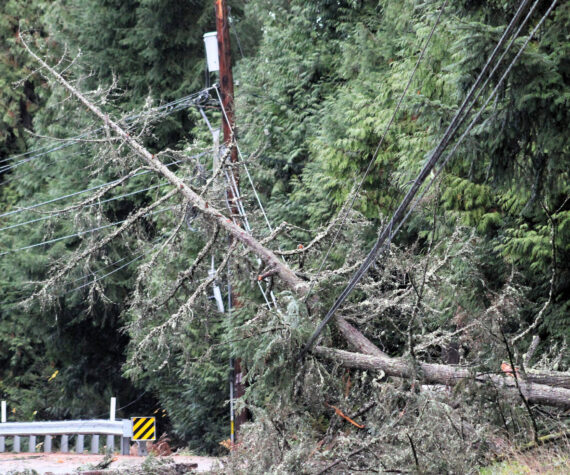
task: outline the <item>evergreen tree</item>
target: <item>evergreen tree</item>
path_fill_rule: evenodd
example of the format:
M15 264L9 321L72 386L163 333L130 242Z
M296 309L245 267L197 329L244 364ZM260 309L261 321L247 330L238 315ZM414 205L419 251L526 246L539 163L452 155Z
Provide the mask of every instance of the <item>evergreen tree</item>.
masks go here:
M394 241L343 306L342 313L387 355L413 367L413 382L394 382L377 372L345 369L310 354L302 363L295 359L320 319L346 283L442 135L520 2L450 2L403 102L378 153L353 209L342 222L333 220L371 160L441 8L441 1L254 1L234 4L234 26L247 54L236 67L238 137L271 222L288 221L282 234L269 237L251 191L242 179L242 196L256 236L270 238L299 277L312 281L313 298L303 300L285 288L254 258L237 249L228 264L229 280L239 298L231 316L218 312L210 296L208 256L217 264L228 257L227 242L185 202L168 201L177 211L148 217L77 266L64 281L50 287L48 312L35 299L27 309L4 307L0 310L6 330L0 349L6 372L4 392L23 401L20 409L30 418L39 403L31 393L39 381L46 381L44 414L68 417L82 408L69 404L72 388L94 397L93 407L101 406L111 390L125 383L116 372L126 359L126 376L150 395L145 405L157 403L173 420L175 432L197 449L216 451L228 430L227 361L239 356L247 369L248 393L238 406L249 408L255 419L243 436L248 449L233 456L234 469L251 472L321 470L318 460L341 460L350 472L353 455L361 467L374 468L365 451L377 450L384 470L407 468L437 472L469 470L483 460L490 433L521 440L532 430L554 431L551 419L529 420L527 408L507 405L496 389L463 382L455 387L462 403L437 396L422 388L422 362L449 362L452 356L474 371L490 374L500 371L500 360L518 363L535 333L544 341L534 357L554 369L568 369L568 356L558 352L568 338L569 197L566 129L568 121L568 5L559 5L518 61L498 94ZM71 56L82 50L73 72L82 89L94 89L106 112L119 115L179 97L202 86L202 32L213 27L210 2L132 1L62 1L52 3L44 22L58 56L68 44ZM79 142L70 150L59 151L11 172L13 200L20 207L113 180L137 166L133 156L112 144ZM156 154L168 147L180 149L163 156L180 160L176 174L199 191L212 170L209 154L197 160L192 155L211 146L211 138L197 111L185 111L148 124L139 139ZM0 232L2 251L118 221L167 195L164 187L112 202L46 220L43 229L33 224ZM48 267L71 258L106 234L95 234L2 256L2 302L12 302L29 296L35 282L51 277ZM71 136L95 125L56 89L33 122L41 135ZM499 69L501 75L547 6L540 6ZM319 344L345 349L341 328L324 331ZM225 209L222 180L203 195L214 208ZM74 280L107 273L109 265L114 272L96 285L74 290ZM158 183L145 174L122 187L126 194ZM280 310L269 310L256 283L274 293ZM37 216L31 212L0 219L0 226L15 224ZM105 95L115 73L122 94ZM125 268L114 265L133 253L141 258ZM323 268L319 268L338 228L340 234ZM225 301L228 297L224 277L217 277ZM208 111L212 122L220 121L220 110ZM357 413L365 428L346 415ZM483 107L484 93L470 116Z

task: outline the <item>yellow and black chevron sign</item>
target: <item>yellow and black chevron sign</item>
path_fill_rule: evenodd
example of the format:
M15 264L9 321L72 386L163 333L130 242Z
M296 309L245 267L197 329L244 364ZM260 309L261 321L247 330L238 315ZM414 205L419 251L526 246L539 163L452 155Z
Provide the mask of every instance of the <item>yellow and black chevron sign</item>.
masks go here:
M145 441L152 441L156 440L156 421L155 417L132 417L133 431L133 435L132 440Z

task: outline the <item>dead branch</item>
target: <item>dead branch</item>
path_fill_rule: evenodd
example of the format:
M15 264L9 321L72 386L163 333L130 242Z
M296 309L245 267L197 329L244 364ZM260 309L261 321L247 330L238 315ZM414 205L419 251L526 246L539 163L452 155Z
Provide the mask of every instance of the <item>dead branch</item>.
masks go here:
M523 362L525 369L529 366L531 360L540 342L540 338L538 335L534 335L531 343L528 350L527 351L523 356Z

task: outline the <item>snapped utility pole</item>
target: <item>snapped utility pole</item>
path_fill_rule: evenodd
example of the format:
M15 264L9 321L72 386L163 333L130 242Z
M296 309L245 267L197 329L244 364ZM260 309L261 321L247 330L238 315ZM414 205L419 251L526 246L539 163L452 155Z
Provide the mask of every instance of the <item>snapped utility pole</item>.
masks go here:
M216 26L218 45L220 85L219 89L222 102L222 126L224 145L230 152L230 163L237 164L238 157L234 134L235 126L234 99L234 89L231 59L230 39L228 10L226 0L215 0ZM234 416L233 411L233 398L241 398L245 392L242 377L241 361L237 357L230 362L231 370L231 398L232 414L231 441L235 444L241 424L247 420L247 414L244 410ZM236 167L232 167L226 193L231 214L237 219L240 215L237 201L239 197L239 174ZM229 298L229 309L238 305L236 295L232 292ZM232 189L232 180L234 185Z

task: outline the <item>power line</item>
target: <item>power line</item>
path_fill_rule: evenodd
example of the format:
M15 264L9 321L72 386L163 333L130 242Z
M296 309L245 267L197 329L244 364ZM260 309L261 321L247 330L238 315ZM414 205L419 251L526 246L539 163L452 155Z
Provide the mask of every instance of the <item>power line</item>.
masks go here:
M93 271L80 277L78 277L74 279L69 281L69 283L73 283L85 280L102 272L109 268L113 267L128 259L128 255L110 263L104 266L96 271ZM128 254L132 256L132 253ZM159 240L155 241L156 242Z
M104 131L104 126L85 132L77 136L66 139L58 139L58 141L63 140L66 142L51 148L51 144L25 153L2 159L0 163L5 163L21 156L25 156L37 152L36 154L9 165L0 166L0 174L29 162L48 155L54 152L80 143L92 134L98 134ZM193 100L197 98L202 101L211 88L207 88L150 110L126 117L120 120L127 123L132 123L137 119L145 115L155 114L159 112L165 111L165 113L157 117L164 117L195 104Z
M350 203L343 216L330 245L317 271L317 275L321 272L335 244L347 218L353 208L359 192L367 177L373 165L376 160L381 147L394 121L396 116L414 78L420 64L427 50L427 48L433 36L448 2L448 0L445 0L442 6L435 22L417 60L407 83L378 144L357 187L352 196ZM312 281L307 296L311 295L313 289L316 281Z
M373 247L360 267L353 276L310 338L300 354L300 359L308 352L326 325L351 292L375 259L379 251L384 249L386 242L390 242L394 235L402 226L412 210L404 215L406 209L431 171L437 163L449 141L465 118L459 119L459 115L463 113L466 105L473 95L475 90L481 82L483 77L497 53L516 24L528 2L527 0L520 7L508 26L468 94L459 110L456 114L439 144L405 196L389 223L384 229ZM537 30L541 26L558 1L554 0L550 7L535 28L517 55L512 61L485 104L493 97L508 74ZM461 137L461 141L467 135L481 114L478 114ZM458 143L446 159L444 164L449 160L457 148ZM420 200L415 200L414 207L418 204Z
M127 197L142 193L168 185L168 183L161 184L155 185L149 187L120 195L115 197L89 204L83 207L86 208L96 206L121 199ZM69 212L65 210L56 211L47 216L30 220L20 223L18 223L1 228L0 227L0 232L11 229L51 219L54 217L67 212Z
M50 244L55 242L89 233L95 232L112 226L124 223L126 220L125 220L99 227L62 237L13 250L1 253L0 254L2 256L8 253L21 251L39 246ZM150 252L156 247L156 244L153 248L138 255L118 268L101 276L97 276L93 281L83 284L78 287L65 293L68 293L79 289L103 279L126 267ZM166 185L167 184L162 184L129 193L128 193L92 204L91 206L115 200L138 193L146 191ZM38 204L16 211L19 212L29 209L75 195L76 194L70 194L59 198ZM168 166L183 162L189 159L201 157L209 152L202 152L202 153L167 164L166 166ZM203 93L209 90L205 90L198 94L197 93L200 104L203 104L205 100L207 100L209 96L204 97ZM141 217L157 214L175 208L171 207L145 214ZM39 221L39 219L13 226L6 227L9 228L16 227L21 225ZM149 172L150 171L145 171L132 176L138 176ZM113 265L124 260L126 258L122 258L111 265ZM170 111L176 110L176 107L171 105ZM2 217L13 213L11 212L0 215ZM83 280L89 276L85 276L77 280ZM93 191L93 187L87 190L82 191ZM118 182L116 180L107 184L109 184ZM56 214L65 212L64 209ZM187 104L181 104L186 108ZM165 108L168 106L164 106L161 108ZM105 186L105 184L99 186Z
M12 164L4 165L0 167L0 173L4 173L41 158L46 157L55 152L83 143L89 143L89 140L95 140L86 138L92 135L99 135L105 128L99 128L99 129L85 133L73 138L67 139L60 139L66 142L42 152L41 152L19 161ZM160 117L165 117L181 109L176 108L172 111L167 113Z
M69 142L60 144L50 149L49 146L41 147L22 154L9 157L0 160L0 163L11 161L21 156L24 156L35 153L33 156L16 162L11 165L5 165L0 168L0 173L4 172L12 168L15 168L21 164L26 163L34 159L74 145L86 137L100 130L101 129L89 131L69 139Z
M74 281L83 280L93 275L95 275L96 277L90 281L80 285L74 288L67 291L60 296L68 294L79 290L83 288L94 284L127 267L131 264L151 253L159 244L162 239L167 236L163 236L161 239L157 240L151 249L142 252L138 254L133 258L124 264L119 267L114 269L111 271L100 276L97 277L97 272L93 274L86 275ZM103 268L102 270L111 266L113 266L121 262L127 258L123 258Z
M87 230L82 231L64 236L41 242L6 251L0 253L0 257L5 255L38 247L43 246L57 242L75 237L79 237L84 235L89 234L118 225L126 222L129 218L123 220L111 223ZM173 206L150 212L139 217L151 216L165 212L174 208Z
M147 115L165 110L168 112L174 111L175 112L189 105L194 105L190 103L194 98L202 96L213 88L206 88L191 94L156 107L144 112L141 112L127 116L118 120L121 122L131 122L145 115ZM67 142L61 145L65 147L78 142L82 139L91 134L100 132L105 130L105 126L101 126L82 133L76 136L65 139L52 139L55 141L65 140ZM24 156L36 153L48 153L44 149L52 147L52 145L45 145L32 150L8 157L0 160L0 164Z
M470 123L441 164L429 182L416 199L401 222L393 232L394 236L411 214L413 210L419 203L425 194L440 175L446 165L455 153L458 147L466 137L480 118L489 103L497 93L499 89L528 44L538 29L543 23L557 2L556 0L551 6L528 37L523 45L509 65L503 74L493 90ZM540 0L536 0L524 22L519 28L516 35L520 32L534 10ZM515 39L513 39L509 47L514 43Z
M35 163L26 172L22 172L15 174L9 174L7 178L0 182L0 186L5 186L10 183L16 181L21 181L25 177L29 176L38 171L38 169L34 167ZM86 154L86 150L80 150L64 155L59 155L51 159L51 163L65 159L66 160L70 160L75 157L79 157ZM50 178L49 174L45 173L42 177L48 179Z
M96 190L119 183L121 179L115 180L98 185L62 196L21 208L0 214L0 218L31 210L59 201L92 191ZM199 158L210 152L206 151L195 155L165 164L167 167L175 165L191 159ZM144 170L133 175L132 178L150 173L150 170Z
M101 276L96 276L102 271L114 266L128 258L124 257L100 269L96 272L88 274L70 281L72 283L84 280L94 275L97 277L89 282L57 295L57 297L61 297L102 280L119 271L153 251L164 238L168 237L168 234L155 240L151 249L141 252L127 263ZM3 307L7 306L12 307L19 305L22 301L11 302L10 303L2 302Z

